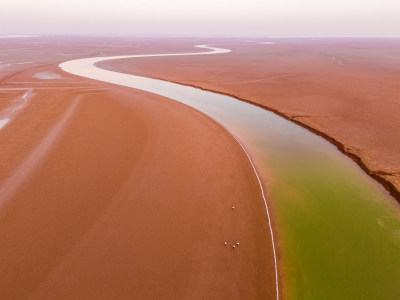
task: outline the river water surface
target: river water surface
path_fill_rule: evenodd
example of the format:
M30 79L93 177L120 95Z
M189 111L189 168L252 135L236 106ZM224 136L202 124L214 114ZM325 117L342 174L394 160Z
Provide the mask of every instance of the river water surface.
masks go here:
M76 75L147 91L164 96L188 105L206 114L221 124L243 143L251 155L268 191L269 201L273 211L277 248L282 259L279 263L281 281L286 299L400 299L400 208L397 202L378 184L371 179L354 163L325 140L294 124L266 110L231 97L164 81L115 72L98 68L95 63L106 60L132 57L165 56L169 54L90 58L70 61L60 64L63 70ZM214 51L202 53L185 53L172 55L193 55L226 53L230 50L201 46Z

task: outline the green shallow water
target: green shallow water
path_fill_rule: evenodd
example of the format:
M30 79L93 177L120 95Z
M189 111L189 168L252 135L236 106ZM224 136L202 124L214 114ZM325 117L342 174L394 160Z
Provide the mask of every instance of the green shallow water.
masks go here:
M237 135L244 136L244 141L254 155L256 164L266 182L276 218L278 231L279 248L283 256L284 289L288 299L400 299L400 214L399 205L376 183L369 178L358 166L327 142L305 130L282 119L271 118L272 124L261 126L266 129L251 131L249 127L259 127L254 123L265 123L265 116L261 122L258 117L239 127L233 126Z
M287 159L293 165L282 168L276 165L276 176L269 185L271 198L279 200L273 202L278 214L281 242L280 247L284 254L285 260L284 271L287 275L286 286L290 298L307 299L399 299L400 275L400 228L398 208L380 189L359 173L356 167L349 167L350 162L344 162L332 156L327 159L319 158L301 160ZM269 166L267 158L264 163Z
M400 208L396 201L392 198L377 184L364 174L362 170L330 144L321 138L292 123L265 110L230 97L168 82L118 73L97 68L92 64L108 58L99 58L63 63L62 68L71 73L90 78L144 90L171 98L200 110L222 124L244 143L266 183L269 200L273 213L280 258L279 266L286 299L400 299Z

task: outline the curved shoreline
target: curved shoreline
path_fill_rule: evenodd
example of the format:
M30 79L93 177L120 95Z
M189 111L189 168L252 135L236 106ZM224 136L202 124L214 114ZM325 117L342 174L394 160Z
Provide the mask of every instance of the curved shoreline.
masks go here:
M279 300L279 280L278 271L277 252L275 244L274 236L274 232L272 228L272 223L269 208L266 199L261 179L251 158L244 146L236 136L232 133L223 125L219 122L208 116L210 119L218 124L230 135L235 139L247 157L252 167L253 171L256 176L259 185L266 210L267 214L268 221L268 225L271 237L271 242L273 251L275 278L276 295L276 299ZM120 59L129 58L133 58L161 56L174 56L197 55L204 55L215 54L228 53L232 51L230 49L218 48L210 47L206 45L197 45L194 47L209 49L214 51L202 52L185 53L169 54L161 54L139 55L116 56L110 57L98 57L88 58L93 60L90 65L96 68L105 70L111 72L120 73L125 74L122 72L112 71L101 68L95 65L99 62ZM62 64L70 62L78 61L81 59L75 59L77 60L67 61L59 64L59 66L62 70L71 74L80 76L91 79L98 80L98 79L84 76L74 73L68 71L63 68ZM197 111L202 114L204 113L194 108ZM148 92L158 95L156 93L149 91ZM175 83L176 84L184 85L185 84ZM138 75L128 74L131 75L136 76ZM81 60L87 60L86 58ZM116 83L110 82L108 82L114 84Z
M348 157L353 161L370 177L376 181L383 186L388 193L400 203L400 191L395 187L393 183L380 175L380 174L369 169L359 156L347 150L344 144L322 131L316 129L302 122L292 118L276 109L263 105L242 97L232 94L199 86L192 84L183 83L178 81L174 81L159 77L147 77L150 78L160 80L167 81L171 83L179 84L199 89L201 90L215 93L231 97L236 99L256 106L271 112L287 120L292 122L313 133L319 136L329 142L333 145L342 153Z

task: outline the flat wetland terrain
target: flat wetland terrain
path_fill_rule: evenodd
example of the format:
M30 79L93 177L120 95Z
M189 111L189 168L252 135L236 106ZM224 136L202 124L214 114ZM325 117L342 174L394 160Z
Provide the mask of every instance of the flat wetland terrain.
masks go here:
M280 297L286 299L396 299L400 275L400 208L396 200L400 199L400 39L229 39L39 36L0 39L0 294L1 299L125 299L129 298L206 299L277 299L274 256L267 215L257 176L251 162L235 137L240 134L259 174L271 208L272 229L276 234ZM206 44L233 50L227 54L124 59L99 62L97 66L108 70L166 80L232 96L257 106L244 111L226 106L229 126L224 125L224 105L214 109L211 97L198 106L182 104L157 94L72 75L60 69L59 64L69 60L100 56L163 53L200 52L193 45ZM356 162L366 174L345 157L315 134L323 137ZM268 122L264 119L264 109L276 114Z
M247 157L235 140L226 130L206 116L188 107L152 94L73 76L61 70L57 64L70 59L103 55L180 51L183 46L161 41L154 46L154 41L130 39L91 39L43 37L0 41L2 67L0 75L1 118L9 121L0 129L0 154L2 158L0 173L1 208L0 213L0 299L27 298L41 299L68 298L82 299L171 298L271 298L275 293L275 280L269 229L265 223L267 218L258 182ZM238 242L240 246L233 251L232 245Z

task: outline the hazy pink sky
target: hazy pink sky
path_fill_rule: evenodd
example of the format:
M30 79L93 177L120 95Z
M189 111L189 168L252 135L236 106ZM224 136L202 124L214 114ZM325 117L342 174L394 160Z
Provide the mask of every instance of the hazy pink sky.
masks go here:
M322 36L329 35L400 36L400 0L205 0L199 1L179 0L21 0L0 0L0 33L12 33L101 34L166 35L217 35L240 36Z

